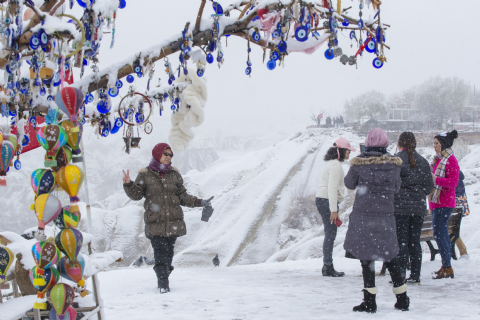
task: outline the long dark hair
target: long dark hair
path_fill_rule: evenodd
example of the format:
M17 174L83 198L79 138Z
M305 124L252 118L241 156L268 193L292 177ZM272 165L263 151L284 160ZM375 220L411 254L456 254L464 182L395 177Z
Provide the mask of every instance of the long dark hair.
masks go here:
M347 149L343 148L338 148L340 155L340 160L338 156L336 144L334 144L334 147L329 148L324 158L325 161L334 160L338 160L342 163L345 159L345 154Z
M416 168L416 163L414 157L413 151L415 150L416 146L416 139L413 133L411 132L403 132L399 137L398 144L400 148L406 148L408 153L409 163L411 168Z

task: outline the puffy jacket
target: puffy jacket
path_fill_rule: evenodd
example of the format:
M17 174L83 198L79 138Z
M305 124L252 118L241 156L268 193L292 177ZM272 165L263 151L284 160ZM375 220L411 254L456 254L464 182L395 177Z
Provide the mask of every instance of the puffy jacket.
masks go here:
M458 162L454 155L451 155L448 159L445 168L445 177L442 178L438 177L436 179L435 184L442 187L439 198L439 203L434 203L429 201L430 210L441 207L456 208L456 197L455 190L458 184L459 178L459 167ZM440 163L438 159L431 173L435 173L437 168Z
M432 190L434 185L428 161L415 151L413 153L416 164L416 168L411 168L409 161L408 152L405 150L396 154L403 162L400 173L401 185L399 192L395 194L394 211L396 215L412 215L425 216L427 213L426 198Z
M159 236L167 237L172 236L182 236L186 234L186 225L184 221L184 215L181 206L194 207L200 206L201 200L196 197L189 195L183 184L183 179L180 173L172 166L161 180L159 173L148 167L140 170L136 180L124 185L124 189L128 197L133 200L140 200L145 197L144 208L145 235L148 238Z
M399 250L396 232L396 223L394 215L394 194L399 191L401 183L400 174L402 163L400 158L377 152L366 152L350 161L351 166L345 178L345 186L349 189L357 189L353 209L350 215L350 219L344 245L348 257L353 257L360 260L375 261L390 261L398 255Z

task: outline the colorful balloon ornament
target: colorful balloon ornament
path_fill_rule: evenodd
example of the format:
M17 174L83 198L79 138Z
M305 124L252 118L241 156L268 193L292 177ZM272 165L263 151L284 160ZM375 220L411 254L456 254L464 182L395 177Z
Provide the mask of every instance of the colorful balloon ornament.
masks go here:
M4 282L6 282L7 273L10 267L14 260L14 256L13 252L9 249L5 247L0 247L0 284Z
M47 151L45 165L47 167L57 167L57 162L54 158L58 149L62 147L67 143L68 137L64 129L60 126L51 124L43 127L39 128L37 134L37 138L41 146Z
M58 249L52 242L48 241L41 241L33 245L32 249L32 253L36 266L36 271L33 276L34 278L33 284L36 286L45 286L46 282L43 276L46 269L54 265L59 260L61 255Z
M88 291L84 289L85 285L85 278L84 280L83 275L85 268L85 261L82 254L79 254L76 260L71 260L66 257L61 258L59 262L57 263L57 267L59 271L61 276L73 282L77 283L80 288L80 296L84 297L88 295Z
M75 294L73 288L67 284L63 283L57 284L47 292L47 296L48 300L53 306L59 320L65 320L65 315L67 311L73 302L75 297Z
M66 255L70 260L76 260L79 253L81 249L83 242L83 236L81 232L76 229L72 228L66 228L61 230L59 234L56 236L55 241L56 245L60 251Z
M47 308L46 301L44 300L46 292L55 285L57 284L60 278L60 274L58 270L54 267L50 267L45 269L43 273L43 278L46 284L39 286L41 285L35 285L35 280L37 272L37 267L35 266L29 272L30 279L38 291L37 294L37 300L34 305L35 309L45 310Z
M79 201L78 194L83 183L84 177L83 170L74 165L68 165L59 169L56 176L57 182L62 188L70 197L70 211L80 211L77 204Z
M38 230L45 230L45 225L53 221L59 215L62 210L61 203L57 197L51 194L43 194L38 196L35 201L34 208L38 221Z

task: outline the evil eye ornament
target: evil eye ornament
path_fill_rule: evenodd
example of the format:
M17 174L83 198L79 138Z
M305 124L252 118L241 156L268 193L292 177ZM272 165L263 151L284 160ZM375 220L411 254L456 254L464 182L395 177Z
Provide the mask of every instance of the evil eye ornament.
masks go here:
M223 14L223 9L221 5L216 2L213 2L213 6L212 4L214 10L216 14Z
M108 95L112 97L114 97L118 96L119 92L119 88L117 87L112 87L114 88L110 88L108 91Z
M274 38L274 39L278 37L279 37L279 33L276 29L272 34L272 38Z
M117 80L116 85L117 89L118 87L119 89L123 87L123 82L121 80Z
M332 49L328 49L324 52L326 53L324 54L326 59L331 60L335 57L334 53Z
M361 29L364 27L364 23L362 19L361 18L358 22L358 28Z
M267 63L267 68L270 70L274 70L276 66L276 62L272 60L269 60Z
M32 50L36 50L40 44L40 41L37 34L33 34L30 39L29 45Z
M10 37L11 33L11 30L9 29L8 28L5 32L5 34L6 38Z
M105 114L109 112L111 108L111 106L106 102L102 100L100 100L97 105L97 109L99 113Z
M87 104L92 102L94 101L94 97L91 93L87 95L85 101L86 99L86 102Z
M372 38L367 45L365 49L366 51L370 53L374 53L376 49L376 44L374 39Z
M247 67L245 71L246 76L247 75L250 75L251 74L252 68L251 67Z
M296 29L295 33L295 37L297 41L302 42L306 41L308 38L308 29L304 26L300 26Z
M134 77L132 75L128 75L127 78L127 82L129 83L133 83L134 81Z
M137 123L142 123L145 119L145 115L143 114L141 114L137 112L135 115L135 119Z
M60 73L58 71L54 76L54 87L56 87L60 85L61 83L60 77Z
M212 54L210 53L208 53L206 59L209 64L212 64L214 62L214 58Z
M16 170L20 170L21 168L21 162L19 160L15 160L14 162L14 166Z
M332 13L329 18L329 28L331 32L335 32L335 19Z
M254 33L253 31L252 38L255 40L253 41L258 41L262 38L261 37L259 33L255 31Z
M383 63L380 59L376 58L373 61L373 66L377 69L379 69L383 67Z
M197 75L200 77L202 77L204 74L205 70L203 69L198 69L197 71Z
M119 127L119 128L123 126L123 120L120 118L116 118L114 125L117 127Z
M126 0L119 0L119 7L117 8L121 9L124 9L126 6Z
M32 117L34 116L30 117L30 122L32 125L36 124L36 117Z
M46 90L43 86L40 90L40 94L41 96L45 96L46 94Z
M342 25L346 27L349 26L349 20L345 19L344 19L342 23Z
M103 128L101 132L101 134L103 137L107 137L109 134L111 130L111 123L108 121L106 125Z
M278 44L278 50L281 52L286 52L287 48L287 44L286 42L282 40L282 42L281 40Z
M355 31L351 31L350 34L350 39L353 39L351 40L356 39L356 36Z
M47 98L47 102L48 101L50 102L54 100L53 96L51 95L50 94Z
M48 36L44 30L42 29L40 29L39 33L38 31L38 36L40 41L40 45L43 47L48 45Z
M278 53L274 51L273 53L272 51L271 58L272 60L277 61L279 59L279 55Z
M13 82L9 82L8 85L8 89L14 89L15 85Z
M142 70L141 66L139 66L137 65L134 70L136 74L137 72L137 74L141 72L142 72Z
M25 146L29 144L29 139L28 135L24 135L24 138L22 140L22 146Z

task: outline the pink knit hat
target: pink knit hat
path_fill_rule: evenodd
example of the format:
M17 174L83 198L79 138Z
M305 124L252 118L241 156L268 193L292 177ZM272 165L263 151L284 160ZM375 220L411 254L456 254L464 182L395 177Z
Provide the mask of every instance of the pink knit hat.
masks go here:
M368 147L381 147L385 148L389 146L389 140L388 136L386 132L379 128L373 128L369 133L365 141L365 146Z
M335 143L336 147L341 148L348 149L352 151L356 151L356 149L352 147L351 147L350 143L347 139L343 138L340 138L335 141Z

